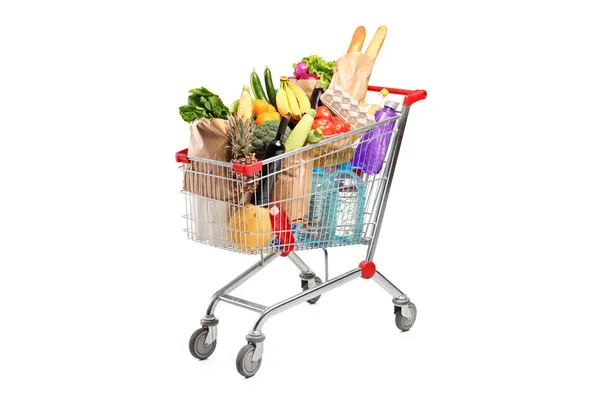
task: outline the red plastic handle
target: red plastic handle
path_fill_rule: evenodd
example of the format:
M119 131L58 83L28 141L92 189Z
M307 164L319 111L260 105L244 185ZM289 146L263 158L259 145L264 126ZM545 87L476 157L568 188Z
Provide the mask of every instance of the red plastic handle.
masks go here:
M183 163L190 163L190 162L187 156L188 152L188 149L184 149L176 153L175 159L176 157L176 162Z
M262 162L258 161L252 164L240 164L234 163L232 167L234 172L247 176L249 176L257 172L262 170Z
M424 90L408 90L404 89L392 88L377 86L373 86L369 85L368 88L369 91L376 91L378 92L385 88L391 94L403 95L405 96L404 100L403 105L410 106L415 103L426 98L428 93Z

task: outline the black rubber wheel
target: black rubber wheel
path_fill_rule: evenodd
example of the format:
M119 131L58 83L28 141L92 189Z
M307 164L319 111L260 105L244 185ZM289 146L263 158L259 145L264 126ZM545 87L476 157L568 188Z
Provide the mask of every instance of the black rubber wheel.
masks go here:
M306 301L310 304L314 304L319 300L321 296L320 295L318 296ZM302 280L302 287L303 291L309 290L308 289L308 281L306 281ZM315 277L314 279L317 286L318 286L323 283L319 277Z
M254 376L259 369L262 363L262 357L256 362L252 362L252 358L254 354L255 348L255 344L248 344L241 348L237 356L236 361L236 366L237 370L240 374L246 378Z
M414 324L416 320L417 314L417 310L415 305L411 301L407 306L411 313L411 318L405 318L399 310L395 315L395 322L397 327L402 331L409 331Z
M197 330L191 335L189 343L189 348L191 355L200 360L204 360L208 358L214 351L216 347L217 341L213 341L210 345L206 346L205 341L208 334L208 328L204 327Z

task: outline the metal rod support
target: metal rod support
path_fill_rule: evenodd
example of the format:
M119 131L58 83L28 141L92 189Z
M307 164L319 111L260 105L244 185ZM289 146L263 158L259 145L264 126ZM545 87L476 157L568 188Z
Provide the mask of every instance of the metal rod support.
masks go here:
M362 272L362 268L356 268L322 284L298 294L269 307L261 313L254 325L253 331L260 331L266 322L271 317L306 301L336 288L361 276Z
M403 293L392 283L382 274L378 271L376 271L374 276L371 278L375 281L384 289L394 298L406 298L407 296Z
M381 228L391 185L396 167L397 162L399 155L400 148L407 120L410 108L409 106L403 106L401 110L401 117L398 122L398 133L394 145L393 153L390 165L385 167L389 167L389 180L384 189L383 198L379 207L377 216L375 220L376 221L376 225L372 240L368 248L366 260L372 261L374 257Z
M300 271L305 273L311 271L307 264L301 259L299 257L296 253L292 251L288 254L288 258L293 262Z
M228 295L220 295L219 299L227 303L256 312L260 312L264 311L267 307L257 303L247 300L232 296Z
M323 248L325 260L325 281L328 281L329 279L329 273L328 256L328 252L326 248Z
M218 291L212 296L211 300L206 313L207 316L213 316L217 305L221 296L229 293L246 281L279 256L278 252L271 254L257 262Z

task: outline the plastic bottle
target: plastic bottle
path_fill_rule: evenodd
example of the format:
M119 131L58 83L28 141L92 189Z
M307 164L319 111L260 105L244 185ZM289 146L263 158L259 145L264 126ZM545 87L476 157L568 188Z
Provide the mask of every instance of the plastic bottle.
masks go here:
M389 95L389 91L387 89L383 88L379 93L376 98L373 104L371 104L369 108L368 113L372 115L378 110L384 106L386 97Z
M298 230L298 241L302 243L307 247L328 247L333 237L337 203L337 192L335 189L335 183L332 176L325 169L319 168L313 168L311 194L308 212L303 219L302 226Z
M393 121L386 124L380 125L376 127L371 131L364 135L356 150L352 164L361 168L364 173L373 175L377 174L381 171L383 164L392 136L396 121ZM385 106L375 113L375 121L378 122L395 117L397 114L395 110L400 103L393 101L386 101Z
M337 208L334 221L335 229L334 233L336 242L346 244L354 244L359 243L362 235L364 218L364 210L366 198L365 185L363 181L352 169L352 164L349 163L339 166L333 176L334 183L337 190Z

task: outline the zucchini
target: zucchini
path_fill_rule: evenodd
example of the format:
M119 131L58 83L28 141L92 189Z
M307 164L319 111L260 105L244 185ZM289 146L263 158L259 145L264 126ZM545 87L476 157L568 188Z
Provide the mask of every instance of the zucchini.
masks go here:
M307 140L310 131L314 121L315 111L316 110L312 109L304 115L296 125L290 134L285 142L285 147L287 151L298 149L304 146Z
M266 66L264 73L265 86L269 100L270 104L277 108L276 99L276 91L273 82L270 69Z
M316 128L316 129L310 131L307 137L307 143L312 144L318 143L322 138L323 134L321 129L320 128Z
M256 99L260 99L268 101L268 99L262 87L262 85L258 76L256 72L254 70L251 75L251 85L253 94Z

